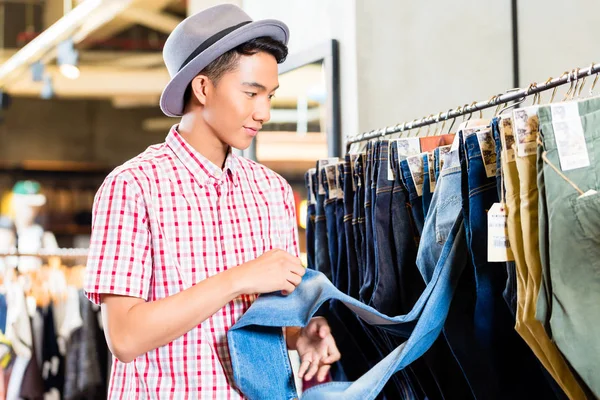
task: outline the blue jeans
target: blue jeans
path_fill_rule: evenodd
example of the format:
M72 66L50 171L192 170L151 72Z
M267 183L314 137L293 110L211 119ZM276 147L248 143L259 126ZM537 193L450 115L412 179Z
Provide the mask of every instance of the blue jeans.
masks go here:
M421 199L418 195L410 170L407 160L402 160L400 163L400 167L402 174L403 181L407 190L409 194L409 200L411 208L413 219L418 232L419 237L421 236L423 229L424 221L423 204Z
M462 194L463 212L468 249L475 280L475 305L472 316L472 326L474 338L482 351L476 356L489 361L493 374L489 379L498 382L499 390L495 395L499 398L524 399L539 398L550 399L556 396L544 377L540 364L530 349L513 328L514 320L503 299L503 292L506 286L507 276L505 266L500 263L487 261L487 212L494 202L498 202L496 179L487 177L477 134L461 139L464 146L460 147L462 174L461 190Z
M359 244L355 235L354 205L355 194L353 188L353 172L351 168L350 156L346 155L344 166L344 198L343 202L344 206L344 225L348 265L348 289L346 294L358 300L359 296L359 290L358 257L357 253Z
M516 317L517 301L517 285L516 266L514 261L510 261L506 263L507 282L503 293L503 297L510 310L513 317ZM502 146L499 127L500 118L497 117L492 120L492 130L494 138L497 161L496 165L497 169L496 174L496 181L498 196L501 200L503 197L503 191L505 192L502 182L502 168L501 164L502 150Z
M423 190L422 201L424 220L427 216L430 205L433 193L430 191L430 187L429 168L434 168L434 166L429 164L428 155L423 153L423 167L424 175Z
M360 290L360 298L365 303L369 302L373 294L374 278L375 249L374 244L372 217L372 203L373 191L371 190L372 182L374 145L370 141L367 146L367 157L364 174L364 218L365 222L364 227L364 258L363 281Z
M464 227L461 216L459 215L432 275L432 279L409 314L393 317L388 317L337 290L322 274L308 270L301 285L288 297L276 293L260 296L251 307L227 333L235 384L249 399L292 399L297 397L293 376L287 355L286 344L281 330L281 326L305 326L316 311L326 300L337 299L369 325L378 326L395 335L409 336L407 341L395 349L381 361L355 382L335 382L321 385L307 390L302 399L325 399L370 400L376 397L392 374L404 368L423 355L439 335L449 310L454 291L467 261L467 253Z

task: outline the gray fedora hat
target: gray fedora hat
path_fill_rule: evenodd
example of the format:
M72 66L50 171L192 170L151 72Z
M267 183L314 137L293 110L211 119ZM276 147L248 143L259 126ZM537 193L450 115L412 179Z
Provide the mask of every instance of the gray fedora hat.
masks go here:
M209 8L187 18L180 23L169 36L164 46L163 57L171 79L161 94L160 104L161 110L168 116L176 117L183 115L185 90L194 77L213 61L226 52L250 40L260 37L266 36L287 44L289 37L289 29L283 22L275 20L264 20L254 21L240 8L231 4L224 4Z

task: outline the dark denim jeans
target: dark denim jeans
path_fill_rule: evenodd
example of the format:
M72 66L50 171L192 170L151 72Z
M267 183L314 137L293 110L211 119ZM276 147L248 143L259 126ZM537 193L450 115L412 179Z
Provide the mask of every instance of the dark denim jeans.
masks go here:
M514 261L510 261L506 263L507 282L503 293L503 297L511 312L513 319L516 315L517 305L517 285L516 266ZM499 128L500 117L493 118L491 127L494 138L497 161L496 182L498 196L499 200L504 198L505 190L502 181L502 146Z
M344 198L343 202L344 208L344 225L348 267L348 288L346 294L357 299L359 298L359 288L358 259L357 252L359 245L358 241L355 235L354 205L355 193L353 189L354 178L350 160L350 155L346 155L344 166Z
M402 160L400 163L400 168L402 172L402 178L405 186L409 194L409 200L411 208L413 219L417 229L419 237L421 236L423 229L424 222L423 203L420 197L417 192L410 170L409 165L407 160Z
M364 282L364 271L366 267L366 254L365 222L364 205L365 201L364 196L365 193L364 188L365 185L364 180L364 162L363 155L359 155L355 161L353 173L353 178L355 182L356 190L354 193L353 212L353 216L352 223L356 246L358 277L358 289L359 295L358 299L360 299L360 290Z
M423 212L424 220L427 216L433 194L430 190L429 168L435 168L429 165L428 154L424 152L423 157L423 166L424 176L423 191L422 200Z
M475 280L475 305L473 311L473 337L482 352L476 356L488 361L494 374L488 378L497 382L499 391L490 393L488 388L488 397L506 399L557 398L543 374L539 362L530 349L514 330L514 320L503 299L503 293L507 280L506 268L500 263L487 262L487 212L494 202L498 202L496 179L487 177L477 134L461 139L465 146L460 146L460 153L462 174L461 185L463 212L468 249Z
M381 327L390 333L405 336L409 333L409 339L389 354L366 374L354 382L336 382L317 386L306 391L302 399L318 399L373 400L390 377L423 355L439 335L445 320L456 285L464 269L467 256L464 226L460 215L451 232L429 283L419 300L409 314L390 318L340 292L321 274L308 270L301 285L289 296L283 296L277 293L262 295L227 333L235 384L249 399L291 399L297 397L281 328L283 326L305 326L318 308L327 300L338 299L369 325Z
M360 291L360 299L367 305L372 297L373 292L375 267L374 268L375 258L375 252L373 232L373 225L372 206L373 192L371 189L372 183L374 148L374 144L370 141L367 146L367 157L364 174L364 209L365 223L364 227L365 261L363 272L363 280Z

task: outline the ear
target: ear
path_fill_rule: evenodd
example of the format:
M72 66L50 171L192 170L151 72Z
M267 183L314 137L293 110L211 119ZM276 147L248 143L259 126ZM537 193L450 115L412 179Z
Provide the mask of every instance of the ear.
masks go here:
M212 83L208 77L204 75L198 75L192 80L191 84L192 92L192 96L196 98L201 105L205 105L208 94L212 88Z

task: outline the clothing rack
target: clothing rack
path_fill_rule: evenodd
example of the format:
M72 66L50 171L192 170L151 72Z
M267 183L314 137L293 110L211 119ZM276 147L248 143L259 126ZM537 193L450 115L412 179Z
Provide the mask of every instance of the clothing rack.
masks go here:
M501 105L513 101L523 102L528 96L552 89L568 83L572 84L568 92L576 91L580 79L585 79L579 89L580 93L586 78L592 75L597 74L593 85L595 86L600 70L600 64L593 63L588 68L576 68L570 71L564 72L559 78L549 79L543 84L532 83L525 89L518 88L509 90L504 93L493 96L488 101L474 102L455 109L451 109L445 113L433 114L427 117L414 120L408 123L404 122L396 125L361 133L357 135L347 137L346 146L372 139L410 130L456 118L461 116L470 115L474 112Z

